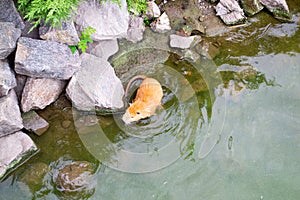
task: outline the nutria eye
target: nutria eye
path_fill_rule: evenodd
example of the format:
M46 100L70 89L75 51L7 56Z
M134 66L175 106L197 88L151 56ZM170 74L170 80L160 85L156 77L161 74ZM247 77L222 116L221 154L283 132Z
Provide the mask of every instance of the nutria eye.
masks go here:
M139 115L140 113L141 112L137 112L135 113Z

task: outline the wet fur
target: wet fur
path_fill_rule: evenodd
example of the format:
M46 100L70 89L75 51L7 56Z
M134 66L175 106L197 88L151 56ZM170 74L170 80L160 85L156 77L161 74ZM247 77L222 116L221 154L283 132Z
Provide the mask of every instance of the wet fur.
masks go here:
M133 102L126 111L122 118L123 121L127 124L138 121L138 120L143 119L155 114L156 109L161 106L161 102L163 95L163 93L161 85L158 81L152 78L149 78L143 75L137 75L130 80L127 86L125 91L125 95L127 96L128 90L132 83L138 79L142 79L143 80L138 90L135 98Z

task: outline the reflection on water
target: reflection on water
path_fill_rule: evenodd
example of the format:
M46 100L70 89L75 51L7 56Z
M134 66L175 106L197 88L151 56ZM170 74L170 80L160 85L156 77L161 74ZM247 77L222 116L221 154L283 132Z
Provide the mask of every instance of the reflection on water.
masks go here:
M47 111L39 113L52 124L47 133L41 137L31 135L41 149L40 153L9 176L0 185L0 199L110 199L161 199L165 200L184 199L275 199L298 199L300 195L299 157L300 149L300 49L299 44L300 33L298 24L275 24L278 22L258 20L254 34L250 36L251 26L243 27L232 35L223 35L223 39L245 37L246 43L236 43L231 40L223 40L221 53L215 60L216 66L204 59L199 62L191 62L164 51L156 61L159 67L167 67L160 73L155 73L155 68L148 71L149 75L156 75L164 85L164 110L152 117L128 128L123 125L118 115L111 117L97 117L80 115L74 118L77 124L73 126L73 114L69 104L62 99L59 104L50 106ZM58 191L52 178L55 173L74 161L89 161L97 170L93 176L96 181L88 193L81 193L74 195L65 194ZM138 174L119 172L120 166L129 171L133 169L152 169L157 165L166 167L155 172ZM175 142L174 148L164 153L159 152L170 140ZM132 155L125 154L124 149L141 156L138 160ZM99 138L99 125L105 136ZM173 79L169 75L173 72L179 76ZM100 163L97 156L102 151ZM86 125L79 129L81 123ZM275 42L274 38L282 38ZM143 167L141 163L148 164ZM216 78L218 73L221 78ZM142 129L142 133L137 132Z

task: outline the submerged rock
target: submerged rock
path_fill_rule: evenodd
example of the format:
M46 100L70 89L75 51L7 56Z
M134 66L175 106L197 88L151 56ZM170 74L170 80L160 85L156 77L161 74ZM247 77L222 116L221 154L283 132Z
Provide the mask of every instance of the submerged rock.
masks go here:
M54 102L59 96L64 89L66 84L66 81L52 79L38 78L27 78L27 80L22 94L21 105L23 111L26 112L30 111L32 109L42 109Z
M146 74L146 75L151 71L155 70L158 66L157 63L163 63L167 61L170 55L168 51L163 50L156 48L143 48L143 49L128 51L127 52L120 55L112 60L112 64L116 72L117 76L121 79L123 83L129 81L128 79L134 75L135 74ZM163 45L163 41L159 40L161 45Z
M144 21L143 23L143 18L135 16L131 16L130 18L130 22L129 27L127 32L127 36L126 39L135 43L142 40L143 38L143 34L145 30Z
M70 81L66 90L67 94L72 101L74 106L78 109L87 111L94 110L119 109L123 107L123 103L122 99L124 94L124 90L121 82L116 75L113 68L111 66L105 59L94 56L86 53L81 55L82 61L82 68L74 75Z
M110 56L114 55L117 51L118 53L119 48L117 39L114 39L110 40L102 40L98 42L94 42L93 44L89 45L89 47L86 51L86 52L96 56L103 59L108 60Z
M101 4L99 1L87 0L89 1L84 1L80 3L75 18L75 22L79 27L80 31L82 31L86 28L90 26L96 29L96 33L92 34L91 38L96 41L110 39L118 38L122 38L126 37L129 21L129 13L128 15L126 0L120 0L120 7L118 4L108 1L101 1Z
M68 21L66 22L62 22L62 27L60 27L54 28L49 25L46 25L39 28L39 34L41 38L45 40L49 40L53 41L70 45L78 45L76 44L80 41L76 30L73 22L72 21Z
M21 35L21 30L17 28L15 28L15 25L11 22L1 22L1 19L0 22L0 59L4 59L11 53L15 50L17 41L18 39ZM1 6L1 2L0 4Z
M22 190L24 185L19 184L22 183L31 188L34 190L34 188L43 186L43 179L45 176L50 170L47 164L42 162L32 163L29 167L26 167L25 171L22 173L18 179L19 185L21 188Z
M61 79L65 80L70 78L75 72L79 70L80 66L80 59L77 51L73 55L70 49L67 45L51 41L46 41L27 38L21 37L18 42L15 60L15 71L19 74L25 75L38 78L48 78Z
M245 18L244 13L240 6L239 5L238 1L234 0L220 0L220 1L215 7L216 13L217 11L216 15L219 16L226 25L231 25L238 24L242 22L244 22Z
M255 14L259 12L264 8L262 4L261 4L259 0L241 0L241 5L245 13L249 16L255 15Z
M209 42L205 40L202 41L197 45L195 47L196 52L201 55L204 56L209 59L214 59L220 52L218 48L219 47L217 47L210 42Z
M171 30L170 21L168 15L164 12L158 19L153 22L152 22L150 26L151 26L152 30L160 33L163 33L168 31Z
M14 90L11 90L8 94L7 96L0 98L0 137L13 133L22 129L23 125L17 97Z
M94 188L95 181L93 177L93 174L96 170L94 166L90 163L86 161L76 161L69 164L58 170L58 173L54 175L54 181L56 184L58 190L65 193L80 192L84 192Z
M290 15L288 6L285 0L259 0L269 11L273 13L274 17L280 20L287 21L291 21L292 19L291 15Z
M24 127L25 129L34 133L39 136L46 132L49 127L49 123L44 119L38 115L35 111L30 111L28 112L22 114L22 115Z
M172 47L184 49L190 48L194 43L194 45L199 42L200 42L201 38L200 36L193 36L185 37L174 34L173 34L171 35L170 36L170 46Z
M9 90L17 86L16 78L15 77L14 73L10 67L8 61L6 60L0 60L0 97L4 96L8 94Z
M1 0L0 7L0 21L3 22L12 22L15 26L16 27L20 29L23 29L25 25L16 8L13 0ZM1 31L1 27L0 29ZM1 33L0 35L2 35Z
M34 143L28 135L20 131L13 134L8 135L0 138L0 179L4 177L4 175L19 164L23 162L33 155L35 153L39 150L38 149Z

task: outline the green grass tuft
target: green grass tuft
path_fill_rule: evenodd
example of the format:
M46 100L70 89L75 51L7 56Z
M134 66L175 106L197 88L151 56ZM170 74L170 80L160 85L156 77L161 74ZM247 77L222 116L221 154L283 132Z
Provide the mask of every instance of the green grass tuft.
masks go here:
M60 26L61 28L61 22L70 19L72 15L76 10L78 6L78 5L81 0L18 0L18 8L23 15L24 19L28 20L33 23L33 27L29 30L31 31L36 27L42 22L46 24L50 24L52 27L56 27Z

